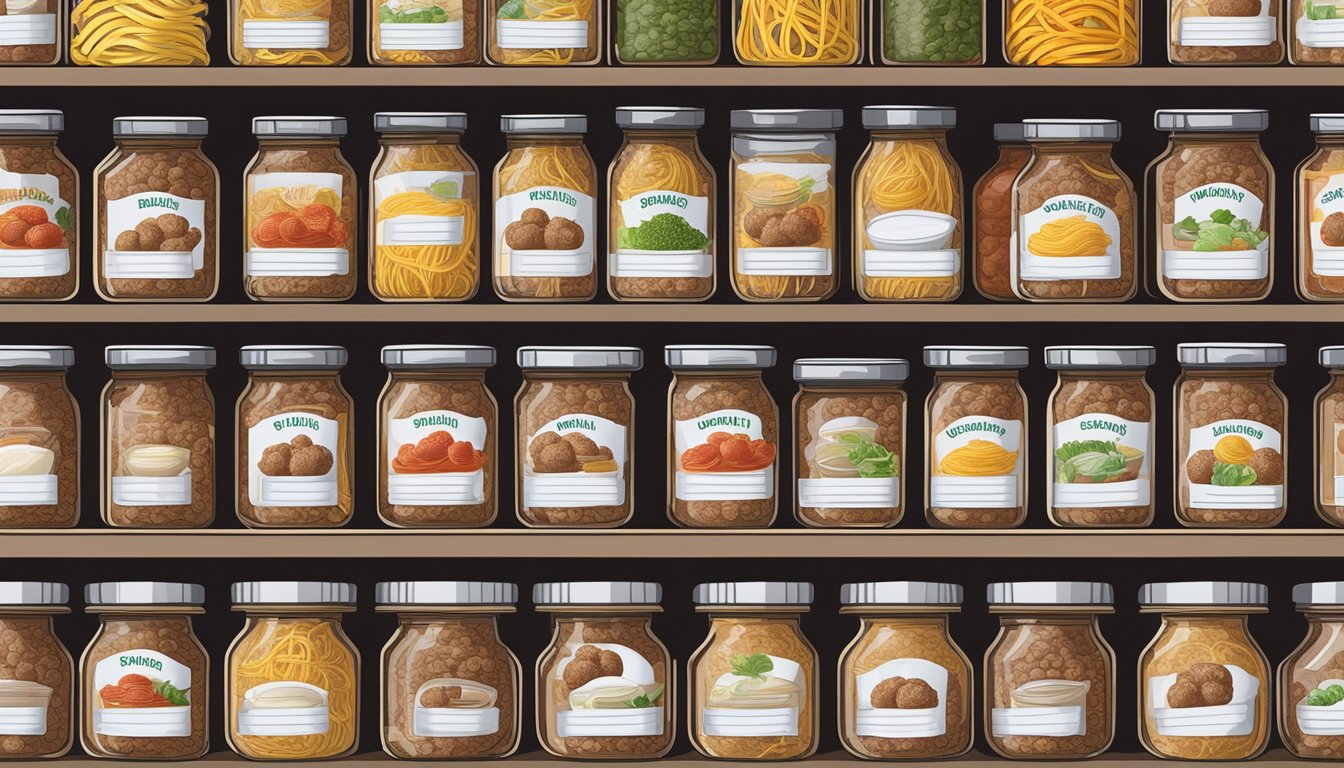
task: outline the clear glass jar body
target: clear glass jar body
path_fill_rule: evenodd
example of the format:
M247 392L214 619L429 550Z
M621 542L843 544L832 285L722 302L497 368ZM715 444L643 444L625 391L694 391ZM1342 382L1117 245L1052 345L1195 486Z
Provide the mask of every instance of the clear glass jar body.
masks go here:
M481 39L483 4L480 0L436 0L432 4L401 9L386 0L367 0L366 11L368 21L367 54L369 63L377 65L404 66L464 65L478 64L482 61Z
M744 301L821 301L833 295L837 287L836 249L837 245L835 133L732 133L732 164L730 190L732 201L732 280L735 293Z
M1310 703L1308 698L1315 690L1337 684L1344 676L1344 615L1336 605L1304 608L1307 625L1307 634L1302 642L1279 666L1277 684L1277 714L1278 732L1287 749L1297 758L1338 760L1344 752L1344 729L1329 710L1337 708L1328 705Z
M0 680L14 695L7 698L5 724L7 733L0 742L0 754L7 760L22 759L59 758L69 751L74 741L73 710L75 705L74 664L70 654L55 634L52 616L69 612L64 606L18 605L0 609L0 635L6 639L7 658L0 662ZM27 711L40 708L45 730L34 733Z
M1004 35L1002 49L1005 61L1014 66L1137 66L1141 61L1142 3L1138 0L1121 0L1117 3L1091 7L1086 13L1079 14L1063 0L1049 0L1039 3L1022 0L1007 0L1003 5L1003 21Z
M319 66L342 65L350 63L353 47L353 0L316 0L299 8L276 7L254 0L230 0L229 46L231 63L241 66Z
M80 518L79 455L80 424L78 406L68 388L64 371L11 371L0 371L0 440L6 445L28 446L30 461L22 473L0 477L0 491L6 503L0 506L0 528L67 528L76 526Z
M973 192L975 210L974 225L975 246L972 250L973 280L977 291L986 298L998 301L1016 301L1017 297L1012 288L1011 265L1013 258L1013 233L1012 192L1016 179L1031 157L1031 148L1024 144L1000 143L997 162L978 180Z
M613 29L615 59L619 64L696 65L711 65L718 61L720 54L720 4L711 0L691 0L674 4L668 1L613 0L615 7L615 19ZM672 14L671 20L664 14Z
M55 65L60 63L65 47L65 28L66 17L65 4L56 0L44 0L21 10L17 9L0 14L0 26L6 30L6 43L0 46L0 66L13 65Z
M925 516L930 526L942 528L1008 528L1020 526L1025 521L1027 508L1027 400L1019 382L1017 371L982 371L950 370L935 372L933 386L926 400Z
M206 18L209 10L206 0L189 0L169 6L145 2L100 3L95 0L76 0L70 4L70 61L78 66L208 66L211 58L206 44L211 32Z
M608 171L608 292L617 301L701 301L713 294L716 284L716 197L714 172L701 152L695 130L625 130L621 147Z
M495 65L543 66L592 65L600 63L603 53L603 33L605 6L600 0L586 0L576 3L560 3L553 0L486 0L486 61Z
M793 401L793 463L796 471L795 518L804 525L814 527L892 527L900 521L904 513L903 480L906 467L905 448L907 396L898 384L836 384L840 385L802 384ZM845 446L849 436L873 444L882 451L866 448L864 455L870 462L861 469L848 459L848 449L838 450L826 446Z
M1297 293L1305 301L1330 302L1344 301L1344 196L1338 192L1344 188L1344 135L1321 134L1317 136L1316 150L1296 168L1294 197Z
M732 0L734 48L738 63L746 65L786 66L837 66L854 64L863 57L866 40L862 4L854 0L805 0L795 5L776 4L768 0Z
M478 167L461 148L459 133L385 134L380 138L380 151L372 166L370 187L369 252L369 287L374 296L384 301L466 301L475 296L480 284L481 267L479 248L480 205ZM427 216L436 227L432 232L425 232Z
M0 301L62 301L72 298L78 290L79 266L79 173L57 146L57 136L46 134L10 134L0 138L0 192L8 202L0 204L0 260L16 259L28 265L20 271L8 266L0 279Z
M1284 59L1284 48L1279 19L1282 14L1282 0L1265 0L1257 6L1250 3L1232 3L1211 8L1205 0L1168 0L1168 59L1171 64L1200 65L1276 64Z
M1344 482L1338 478L1344 477L1344 370L1330 369L1330 382L1315 397L1315 456L1316 478L1315 509L1322 519L1335 526L1344 526Z
M338 139L265 139L260 139L258 152L244 171L244 288L250 299L261 301L345 300L354 294L358 277L353 255L357 253L357 181L353 170L341 153Z
M945 3L934 0L883 0L877 11L880 17L880 55L882 64L933 66L962 65L979 65L985 62L985 29L986 9L984 0L951 0Z
M1286 23L1288 39L1287 57L1292 65L1344 65L1344 45L1339 38L1337 26L1329 23L1338 17L1321 12L1323 8L1336 8L1332 4L1318 5L1308 0L1288 0L1287 8L1289 15Z

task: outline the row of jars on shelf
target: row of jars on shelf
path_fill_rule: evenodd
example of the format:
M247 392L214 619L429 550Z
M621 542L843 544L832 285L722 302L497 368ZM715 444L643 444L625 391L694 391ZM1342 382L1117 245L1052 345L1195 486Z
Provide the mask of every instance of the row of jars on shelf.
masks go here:
M1147 169L1152 237L1140 237L1140 196L1110 155L1121 125L1111 120L1034 120L994 126L1001 156L976 185L970 269L976 289L993 300L1122 302L1138 295L1145 251L1160 295L1175 301L1254 301L1267 297L1273 284L1275 172L1258 143L1269 117L1264 110L1158 110L1154 127L1170 133L1169 147ZM836 133L844 123L842 110L733 110L729 245L732 288L745 301L820 301L837 293L839 230L851 228L853 288L861 299L874 302L953 301L963 293L966 224L961 171L946 146L957 115L950 107L868 106L861 111L871 142L852 173L853 210L847 223L837 204ZM508 301L588 301L598 292L598 172L584 142L588 119L581 115L502 116L508 149L493 172L493 231L482 241L478 168L458 143L467 121L462 113L376 113L381 150L370 171L367 268L370 291L383 301L464 301L477 294L485 246L491 250L494 291ZM94 172L94 286L109 301L207 301L216 294L219 275L219 173L200 148L208 128L205 118L132 117L114 119L115 149ZM701 301L716 291L716 174L698 148L701 108L621 107L615 113L625 138L606 175L606 290L619 301ZM347 120L335 117L255 117L259 151L245 170L243 284L249 298L262 301L349 299L357 287L358 182L339 145ZM55 146L64 118L57 110L0 112L0 300L67 300L78 290L78 173ZM1296 291L1307 301L1344 301L1344 114L1314 114L1309 121L1319 145L1294 173Z

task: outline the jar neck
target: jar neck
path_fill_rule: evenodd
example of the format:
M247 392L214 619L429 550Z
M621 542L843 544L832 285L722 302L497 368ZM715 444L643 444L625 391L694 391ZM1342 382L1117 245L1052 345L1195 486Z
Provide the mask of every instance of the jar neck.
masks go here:
M311 380L329 380L335 382L339 381L339 370L251 370L248 375L255 380L292 380L296 379Z
M605 381L620 383L626 383L630 378L630 372L600 371L546 370L531 370L523 372L523 378L528 381L564 380Z
M1259 134L1250 132L1200 132L1198 133L1174 133L1170 134L1170 140L1173 145L1218 143L1216 144L1244 143L1259 144Z
M11 382L15 383L26 382L55 382L64 383L66 372L65 368L56 370L20 370L0 372L0 383Z
M674 372L676 378L699 379L747 379L762 380L763 372L755 369L732 369L728 370L694 370L690 371L684 370L678 370Z
M340 145L339 137L267 137L258 139L258 146L263 149L303 149L307 150L318 149L338 150Z
M285 624L300 621L316 621L328 623L341 624L342 614L354 611L354 607L330 607L268 606L256 608L235 606L235 609L243 612L248 621L256 623L269 622Z
M109 607L93 606L85 609L87 613L98 613L103 625L120 622L152 621L179 624L190 630L192 623L192 614L204 614L204 608L197 606L186 608L179 606L163 606Z
M1037 142L1030 145L1033 152L1041 156L1069 155L1074 156L1088 156L1110 160L1112 153L1113 144L1109 142Z
M394 370L389 372L391 381L395 383L425 381L472 381L483 382L485 377L485 370L474 368L464 369L403 370Z
M658 143L674 141L696 141L699 133L694 129L640 129L632 128L623 130L625 139L631 143Z
M583 134L509 134L506 138L506 148L511 150L523 148L553 146L583 147Z
M465 610L459 611L455 610L431 611L418 611L398 613L398 622L404 628L422 628L446 624L463 625L489 625L497 634L498 622L498 614L479 611L469 611Z
M623 610L618 606L611 607L595 607L582 613L566 612L552 612L551 623L556 626L570 625L579 623L592 624L623 622L640 622L651 625L653 612L661 609L637 608Z
M119 137L114 139L116 146L124 151L142 151L158 149L189 150L199 150L202 146L204 137Z
M1195 378L1211 378L1245 380L1259 380L1272 381L1274 368L1232 369L1210 368L1183 368L1183 374L1188 377Z
M999 619L1001 627L1014 627L1040 625L1059 626L1093 627L1098 624L1098 614L1092 613L1081 614L1077 613L1035 613L1030 615L1024 614L1000 614Z
M1135 370L1095 369L1093 370L1064 370L1058 371L1058 379L1061 383L1066 382L1092 381L1103 380L1132 380L1143 381L1145 377L1145 370Z
M1181 630L1196 625L1207 627L1216 626L1228 631L1249 633L1249 615L1245 613L1237 613L1225 611L1215 611L1205 612L1201 610L1196 612L1165 612L1161 614L1163 626L1172 629Z
M10 146L37 147L49 147L54 149L60 134L44 134L12 134L0 135L0 147Z
M1344 607L1333 607L1329 609L1307 609L1303 611L1304 615L1310 626L1329 626L1339 628L1344 628Z
M110 377L115 381L142 381L151 380L155 381L172 380L205 380L206 372L202 370L186 370L138 369L136 370L113 370Z
M870 134L871 139L874 143L881 142L915 141L945 141L948 133L942 129L919 129L917 130L873 130Z
M920 626L932 627L941 632L947 633L949 624L949 615L945 613L900 610L891 612L879 611L867 612L860 614L861 628L865 630L869 628L889 626L897 626L905 628Z
M881 393L896 394L902 390L901 385L890 383L869 383L865 384L847 383L824 384L812 383L804 383L799 385L800 392L823 397L853 394Z
M785 624L800 628L802 609L791 607L786 609L773 607L747 608L732 606L697 606L697 611L709 614L711 627L736 624L757 623Z
M998 163L1015 162L1024 162L1031 155L1031 149L1028 145L1022 144L999 144Z
M382 134L378 138L379 146L420 145L460 145L461 134L454 132L435 132Z
M935 371L934 378L936 383L948 381L982 380L986 379L1017 382L1019 375L1019 371L1015 369L1011 370L986 370L964 369L944 369Z
M1331 149L1344 148L1344 133L1332 134L1325 134L1324 133L1316 135L1316 143L1318 147Z

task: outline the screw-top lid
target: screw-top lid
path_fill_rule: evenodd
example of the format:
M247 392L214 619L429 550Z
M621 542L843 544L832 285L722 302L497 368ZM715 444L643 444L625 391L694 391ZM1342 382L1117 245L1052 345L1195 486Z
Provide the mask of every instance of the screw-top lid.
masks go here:
M1327 582L1319 582L1303 583L1295 585L1292 592L1292 598L1295 604L1300 607L1313 605L1328 606L1335 606L1344 605L1344 581L1329 581Z
M783 582L757 581L753 582L723 582L703 583L696 586L693 592L693 602L699 605L725 605L756 606L760 605L809 606L814 600L814 586L807 582Z
M777 354L775 347L763 345L670 345L665 347L665 364L672 369L726 370L743 369L764 369L775 366Z
M375 587L375 602L380 605L512 605L518 603L518 587L514 583L471 581L394 581L390 582L378 582Z
M868 130L933 129L950 129L956 126L956 111L955 107L937 106L899 106L877 105L862 107L862 119L863 127Z
M810 358L796 360L793 369L793 376L796 382L806 384L834 384L838 385L859 383L886 384L901 384L908 378L909 364L905 359L852 358Z
M518 114L516 115L502 115L500 119L500 130L506 134L586 134L588 119L586 115L578 114Z
M993 126L993 136L995 141L999 143L1021 143L1025 142L1024 129L1022 122L1014 122L1010 123L995 123Z
M1236 605L1251 606L1266 605L1268 601L1268 589L1264 584L1230 581L1187 581L1183 582L1165 582L1144 584L1140 589L1138 599L1139 605L1150 606L1175 605Z
M68 604L69 598L69 588L65 583L29 581L2 581L0 585L0 605L8 606L23 605L35 606Z
M242 346L239 357L240 364L247 369L327 370L341 369L348 361L348 353L345 348L337 346L268 345Z
M851 583L842 585L840 601L842 605L911 605L954 606L963 603L964 593L961 585L948 583L913 581L886 581L876 582Z
M1118 121L1106 119L1031 119L1023 121L1023 134L1026 141L1096 141L1115 142L1119 140L1121 135L1121 126Z
M318 138L344 137L347 132L347 121L345 117L327 116L259 116L252 119L252 130L255 136L262 137Z
M1199 368L1246 368L1283 366L1286 362L1287 356L1286 345L1277 343L1256 343L1217 342L1213 343L1185 343L1177 345L1177 360L1183 366Z
M617 125L622 128L647 128L651 129L664 128L672 129L681 128L699 128L703 126L705 117L704 109L699 107L619 106L615 112Z
M565 369L589 371L611 370L618 371L636 371L641 369L643 364L643 352L640 348L632 347L577 346L573 347L548 346L521 347L517 351L517 365L524 370L539 369Z
M468 119L466 113L456 112L375 112L374 117L374 128L376 132L383 133L448 132L459 133L466 131Z
M955 346L940 345L924 347L923 353L924 365L933 368L995 370L1025 369L1029 364L1030 351L1027 347L1011 346Z
M1156 361L1156 348L1148 346L1053 346L1045 348L1045 362L1047 367L1054 370L1097 369L1111 370L1142 369L1152 366Z
M149 346L109 346L105 348L105 364L113 370L203 370L213 368L216 363L216 348L204 346L147 345Z
M493 367L496 363L496 349L489 346L461 345L394 345L383 347L381 352L382 362L388 369L401 370L451 368L482 368Z
M74 349L66 346L24 345L0 345L0 369L42 369L53 370L70 368L74 363Z
M62 110L24 109L0 110L0 133L33 134L60 133L64 128L64 118Z
M202 585L188 583L136 581L93 583L85 586L85 603L90 606L109 605L202 605L205 599L205 591Z
M1309 120L1310 130L1315 133L1324 134L1344 133L1344 113L1312 113Z
M1268 128L1269 116L1268 110L1252 109L1181 109L1167 110L1155 111L1154 124L1156 129L1163 131L1192 132L1259 132Z
M1326 346L1319 349L1319 365L1329 368L1344 368L1344 346Z
M232 602L236 605L281 605L285 604L308 605L356 605L357 587L351 583L315 581L252 581L232 583L230 592Z
M585 581L581 582L552 582L535 584L533 590L533 602L539 606L576 605L658 605L662 598L662 587L659 583L623 581Z
M1046 581L1026 581L990 583L987 588L987 602L992 605L1111 605L1114 601L1114 593L1111 584L1099 582Z
M175 136L188 137L205 136L208 132L208 119L203 117L151 116L122 116L113 118L113 137L168 137Z
M788 132L805 131L835 131L843 127L843 111L838 109L752 109L748 110L732 110L730 117L731 130L782 131Z

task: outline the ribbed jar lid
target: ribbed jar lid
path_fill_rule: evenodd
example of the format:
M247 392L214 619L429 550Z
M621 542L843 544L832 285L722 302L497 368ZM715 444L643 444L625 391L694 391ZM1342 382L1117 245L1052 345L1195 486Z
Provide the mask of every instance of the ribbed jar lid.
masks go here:
M615 113L617 125L622 128L675 129L691 129L703 127L705 118L704 109L699 107L622 106L618 106Z
M1111 584L1098 582L1048 581L993 582L987 586L987 602L992 605L1111 605L1114 601L1114 592Z
M37 134L60 133L64 128L64 119L63 112L59 110L31 109L7 109L0 111L0 133Z
M1115 142L1119 140L1121 135L1121 126L1118 121L1107 119L1029 119L1023 121L1024 138L1028 141L1092 141Z
M348 361L348 353L345 348L337 346L269 345L255 345L241 347L239 359L242 366L249 369L326 370L335 370L344 367Z
M834 385L855 384L901 384L908 378L909 364L905 359L853 358L807 358L795 360L792 377L800 384L830 384Z
M234 583L230 590L232 602L236 605L355 605L357 597L356 585L351 583L316 581L251 581Z
M843 127L843 111L838 109L749 109L745 110L732 110L730 117L730 127L734 130L778 131L788 132L809 131L835 131Z
M113 118L113 137L200 137L208 134L208 119L203 117L163 116L122 116Z
M466 113L458 112L375 112L374 117L374 128L377 133L411 133L434 132L460 133L466 131L468 118Z
M1177 605L1206 606L1259 606L1268 604L1268 589L1264 584L1230 581L1188 581L1184 582L1164 582L1144 584L1140 590L1138 599L1139 605L1150 606Z
M489 346L461 345L394 345L383 347L381 353L382 363L391 370L402 370L454 368L484 368L493 367L496 363L496 349Z
M517 584L502 582L464 581L393 581L389 582L378 582L375 587L375 602L380 605L512 605L518 603L518 589Z
M864 129L873 130L909 130L950 129L956 126L956 108L947 106L872 105L862 107L862 121Z
M1295 585L1292 591L1292 600L1299 606L1315 605L1328 606L1337 606L1344 605L1344 581L1319 582L1303 583Z
M0 369L43 369L48 370L67 369L74 365L74 349L66 346L24 345L0 345Z
M999 143L1021 143L1025 142L1024 128L1022 122L1012 122L1008 123L995 123L993 126L993 136L995 141Z
M1274 343L1182 343L1177 346L1177 359L1182 366L1201 368L1273 367L1285 365L1287 358L1287 349L1284 344Z
M12 606L19 605L41 606L46 605L63 605L69 602L69 588L65 583L29 581L0 581L0 605Z
M1054 370L1139 370L1152 366L1156 361L1156 348L1148 346L1054 346L1045 348L1045 362L1047 367Z
M923 359L926 366L937 369L961 369L1000 370L1023 369L1029 365L1030 351L1027 347L1011 346L955 346L940 345L923 347Z
M85 586L85 604L97 606L102 605L199 605L205 602L205 588L199 584L168 582L134 581L92 583Z
M1309 121L1310 129L1313 133L1324 134L1344 133L1344 113L1311 113Z
M665 347L665 364L671 369L731 370L738 369L763 369L773 367L777 359L777 351L773 346L759 345L670 345Z
M539 606L576 605L658 605L662 599L662 587L659 583L622 581L585 581L581 582L552 582L535 584L533 590L533 602Z
M342 137L347 134L347 121L345 117L331 116L259 116L253 118L252 129L255 136L262 137L321 138Z
M110 346L105 348L105 364L113 370L203 370L213 368L216 364L216 350L211 346L202 346L150 345L148 346Z
M693 602L699 605L765 606L769 605L792 606L806 606L812 604L814 597L814 585L807 582L758 581L754 582L723 582L703 583L696 586L693 592Z
M517 114L513 115L502 115L500 119L500 130L506 134L582 134L587 132L588 120L587 115L577 114Z
M1259 109L1164 109L1155 111L1154 123L1156 130L1183 132L1261 132L1268 128L1269 120L1269 111Z
M546 346L520 347L517 351L517 365L523 370L544 369L562 369L586 371L637 371L643 367L643 351L635 347L578 346L574 347Z
M842 605L913 605L954 606L963 603L964 593L961 585L947 583L914 581L886 581L876 582L851 583L842 585L840 601Z
M1326 346L1319 349L1319 365L1329 368L1344 367L1344 346Z

